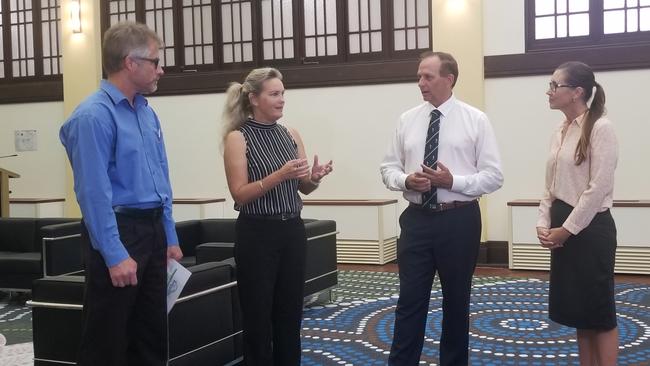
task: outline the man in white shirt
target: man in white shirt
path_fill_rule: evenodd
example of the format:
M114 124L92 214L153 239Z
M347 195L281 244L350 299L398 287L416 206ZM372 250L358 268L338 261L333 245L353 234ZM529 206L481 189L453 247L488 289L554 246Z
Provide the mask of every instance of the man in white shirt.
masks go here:
M396 310L395 330L388 364L396 366L418 365L422 351L432 282L437 271L443 294L443 316L440 346L440 365L468 365L469 307L471 284L479 249L481 233L481 220L478 197L501 188L503 180L496 140L487 116L479 110L455 98L453 92L458 76L458 64L451 54L430 51L421 54L418 72L418 86L425 102L407 111L400 116L395 135L380 168L383 181L390 190L403 191L403 195L410 203L400 218L401 233L397 256L400 280L400 294Z

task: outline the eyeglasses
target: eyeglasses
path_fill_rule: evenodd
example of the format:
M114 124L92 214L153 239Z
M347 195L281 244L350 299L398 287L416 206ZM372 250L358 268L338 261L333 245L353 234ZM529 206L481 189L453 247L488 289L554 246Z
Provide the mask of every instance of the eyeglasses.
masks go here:
M554 81L550 81L552 82L549 82L549 88L548 90L554 93L555 93L558 88L562 88L565 87L570 88L574 88L578 87L576 85L566 84L560 84Z
M150 62L154 65L155 68L158 68L160 62L160 58L149 58L137 56L134 56L135 59L142 60Z

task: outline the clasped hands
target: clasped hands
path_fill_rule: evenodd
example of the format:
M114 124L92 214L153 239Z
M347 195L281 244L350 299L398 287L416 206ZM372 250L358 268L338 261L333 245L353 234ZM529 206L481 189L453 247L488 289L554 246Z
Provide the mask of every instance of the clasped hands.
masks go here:
M537 236L539 240L542 247L549 249L553 249L562 247L568 238L570 237L571 233L563 227L552 228L550 229L542 227L537 227Z
M407 189L423 193L430 191L432 187L450 189L453 183L453 176L447 167L440 162L437 162L437 167L435 170L421 163L422 171L420 172L415 172L407 176L406 181L406 185Z
M306 159L296 159L288 161L281 169L284 179L300 179L309 176L311 181L315 184L319 184L322 178L332 172L333 168L333 161L331 160L327 163L323 165L319 164L318 156L315 154L313 165L310 167Z

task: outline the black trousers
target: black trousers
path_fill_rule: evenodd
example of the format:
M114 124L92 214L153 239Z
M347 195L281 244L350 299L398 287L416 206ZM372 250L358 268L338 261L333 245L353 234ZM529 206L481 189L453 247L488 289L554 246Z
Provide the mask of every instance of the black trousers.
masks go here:
M236 224L235 258L237 266L237 279L242 315L244 364L248 366L299 366L301 355L300 332L302 317L303 294L306 248L306 235L303 220L298 218L285 221L248 218L240 216Z
M400 293L396 310L394 335L388 363L392 366L405 366L418 365L422 350L429 307L430 294L434 277L438 273L443 295L443 310L442 333L440 341L440 365L468 365L469 323L469 308L471 284L480 245L481 221L479 205L475 203L445 211L434 213L411 207L407 208L400 217L401 234L398 246L397 256L400 282Z
M166 236L160 219L128 217L116 214L120 238L133 260L137 262L137 286L113 287L108 269L100 253L92 248L87 230L83 227L82 238L86 252L86 270L82 338L78 364L83 366L166 365L168 356L166 297Z

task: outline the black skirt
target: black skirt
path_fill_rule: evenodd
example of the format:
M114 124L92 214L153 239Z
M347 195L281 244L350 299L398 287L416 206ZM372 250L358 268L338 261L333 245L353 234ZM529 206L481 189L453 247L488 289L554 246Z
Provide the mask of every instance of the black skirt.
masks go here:
M565 242L563 247L551 250L551 261L549 303L549 316L551 320L567 326L579 329L610 330L617 326L614 292L614 271L616 247L616 226L609 210L597 214L589 225L577 235L573 235ZM554 200L551 209L551 227L560 227L574 208L561 200Z

